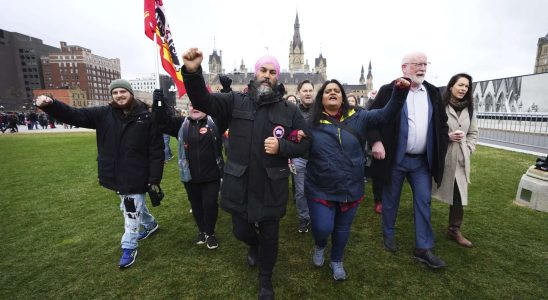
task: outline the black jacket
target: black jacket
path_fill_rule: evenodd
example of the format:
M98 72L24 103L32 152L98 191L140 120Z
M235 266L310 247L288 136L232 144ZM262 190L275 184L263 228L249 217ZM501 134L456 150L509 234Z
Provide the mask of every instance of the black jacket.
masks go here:
M288 158L299 157L306 152L310 144L308 140L304 139L299 143L294 143L286 139L292 130L301 129L310 136L304 120L296 106L283 100L281 93L277 92L273 98L259 102L251 97L251 93L242 93L234 92L209 94L206 88L201 68L195 73L187 73L183 66L183 76L187 92L194 108L204 112L222 122L228 123L230 135L221 194L221 206L228 212L237 214L251 222L280 219L285 213L288 196L288 177L290 173L288 166ZM274 132L278 135L279 145L279 154L271 155L265 153L264 142L267 137L275 136Z
M432 113L435 140L434 144L433 163L431 167L431 174L438 186L441 182L443 174L445 155L447 150L448 140L448 133L447 116L441 100L441 95L438 89L424 80L423 84L426 89L433 108ZM371 146L378 141L382 141L385 151L385 159L381 160L373 159L371 170L374 178L386 182L390 179L390 171L393 166L398 145L397 145L400 127L401 111L396 117L394 122L379 128L374 128L367 131L367 138L368 142ZM394 87L394 81L392 83L382 86L377 95L370 109L372 110L384 107L390 98Z
M164 146L162 136L146 107L147 106L136 98L128 116L124 116L122 110L106 106L83 108L74 108L56 100L51 104L41 109L53 116L61 122L80 127L96 129L98 173L99 182L104 187L118 192L122 194L139 194L147 192L147 184L160 184L162 177L164 162Z
M191 183L200 183L218 180L222 177L216 159L217 156L222 155L222 134L226 131L227 125L215 120L214 121L217 128L217 133L207 126L207 117L196 121L189 118L188 136L184 136L185 144L185 151L188 159L190 171L192 178ZM158 123L161 132L177 138L181 127L187 117L179 117L167 114L162 110L157 110L153 112L154 120Z

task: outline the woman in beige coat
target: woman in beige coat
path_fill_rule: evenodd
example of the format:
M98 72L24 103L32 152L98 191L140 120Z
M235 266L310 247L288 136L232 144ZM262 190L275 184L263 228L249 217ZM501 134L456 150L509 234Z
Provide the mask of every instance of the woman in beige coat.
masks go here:
M449 143L445 161L443 179L440 187L438 189L434 183L432 196L450 205L449 218L449 224L447 232L448 238L454 240L460 245L466 247L472 247L472 243L464 237L460 229L463 219L463 206L468 205L468 185L470 182L470 155L474 152L478 136L477 120L476 115L473 111L473 102L471 85L473 77L463 72L452 77L448 83L442 99L444 103L446 112L448 116L449 138Z

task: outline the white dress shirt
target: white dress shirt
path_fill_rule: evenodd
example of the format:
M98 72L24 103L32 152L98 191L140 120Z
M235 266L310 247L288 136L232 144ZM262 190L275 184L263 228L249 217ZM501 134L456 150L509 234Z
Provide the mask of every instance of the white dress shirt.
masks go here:
M428 127L428 96L425 88L422 84L418 89L409 91L406 102L408 113L408 135L406 153L413 154L425 154L426 152L427 135Z

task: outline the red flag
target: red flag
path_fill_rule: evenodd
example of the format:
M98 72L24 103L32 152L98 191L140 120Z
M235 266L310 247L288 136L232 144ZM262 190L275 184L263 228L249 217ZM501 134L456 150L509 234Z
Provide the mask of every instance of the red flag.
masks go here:
M145 0L144 3L144 16L145 34L152 40L154 40L154 35L156 31L156 27L157 25L155 15L155 1L153 0Z
M156 34L156 41L159 45L160 57L164 70L171 76L178 90L179 97L183 96L186 92L182 77L181 68L169 25L166 19L162 0L144 0L144 15L145 35L154 41L154 37Z

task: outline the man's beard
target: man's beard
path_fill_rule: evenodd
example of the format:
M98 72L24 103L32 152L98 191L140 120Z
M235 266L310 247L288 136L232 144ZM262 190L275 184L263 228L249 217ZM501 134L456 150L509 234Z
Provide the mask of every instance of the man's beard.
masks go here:
M113 98L110 102L110 104L113 108L122 109L127 109L131 107L134 101L134 97L133 99L132 97L128 99L125 104L121 104L117 103Z
M269 86L267 86L262 84L258 86L257 92L258 90L258 96L260 97L269 95L273 93L273 89Z
M420 77L416 75L413 75L409 78L413 81L412 82L418 85L420 85L424 82L425 78L425 76L420 76Z
M259 82L255 81L254 84L256 88L257 98L261 98L270 96L274 93L269 81L267 83L269 84L267 85L262 84L266 81Z

